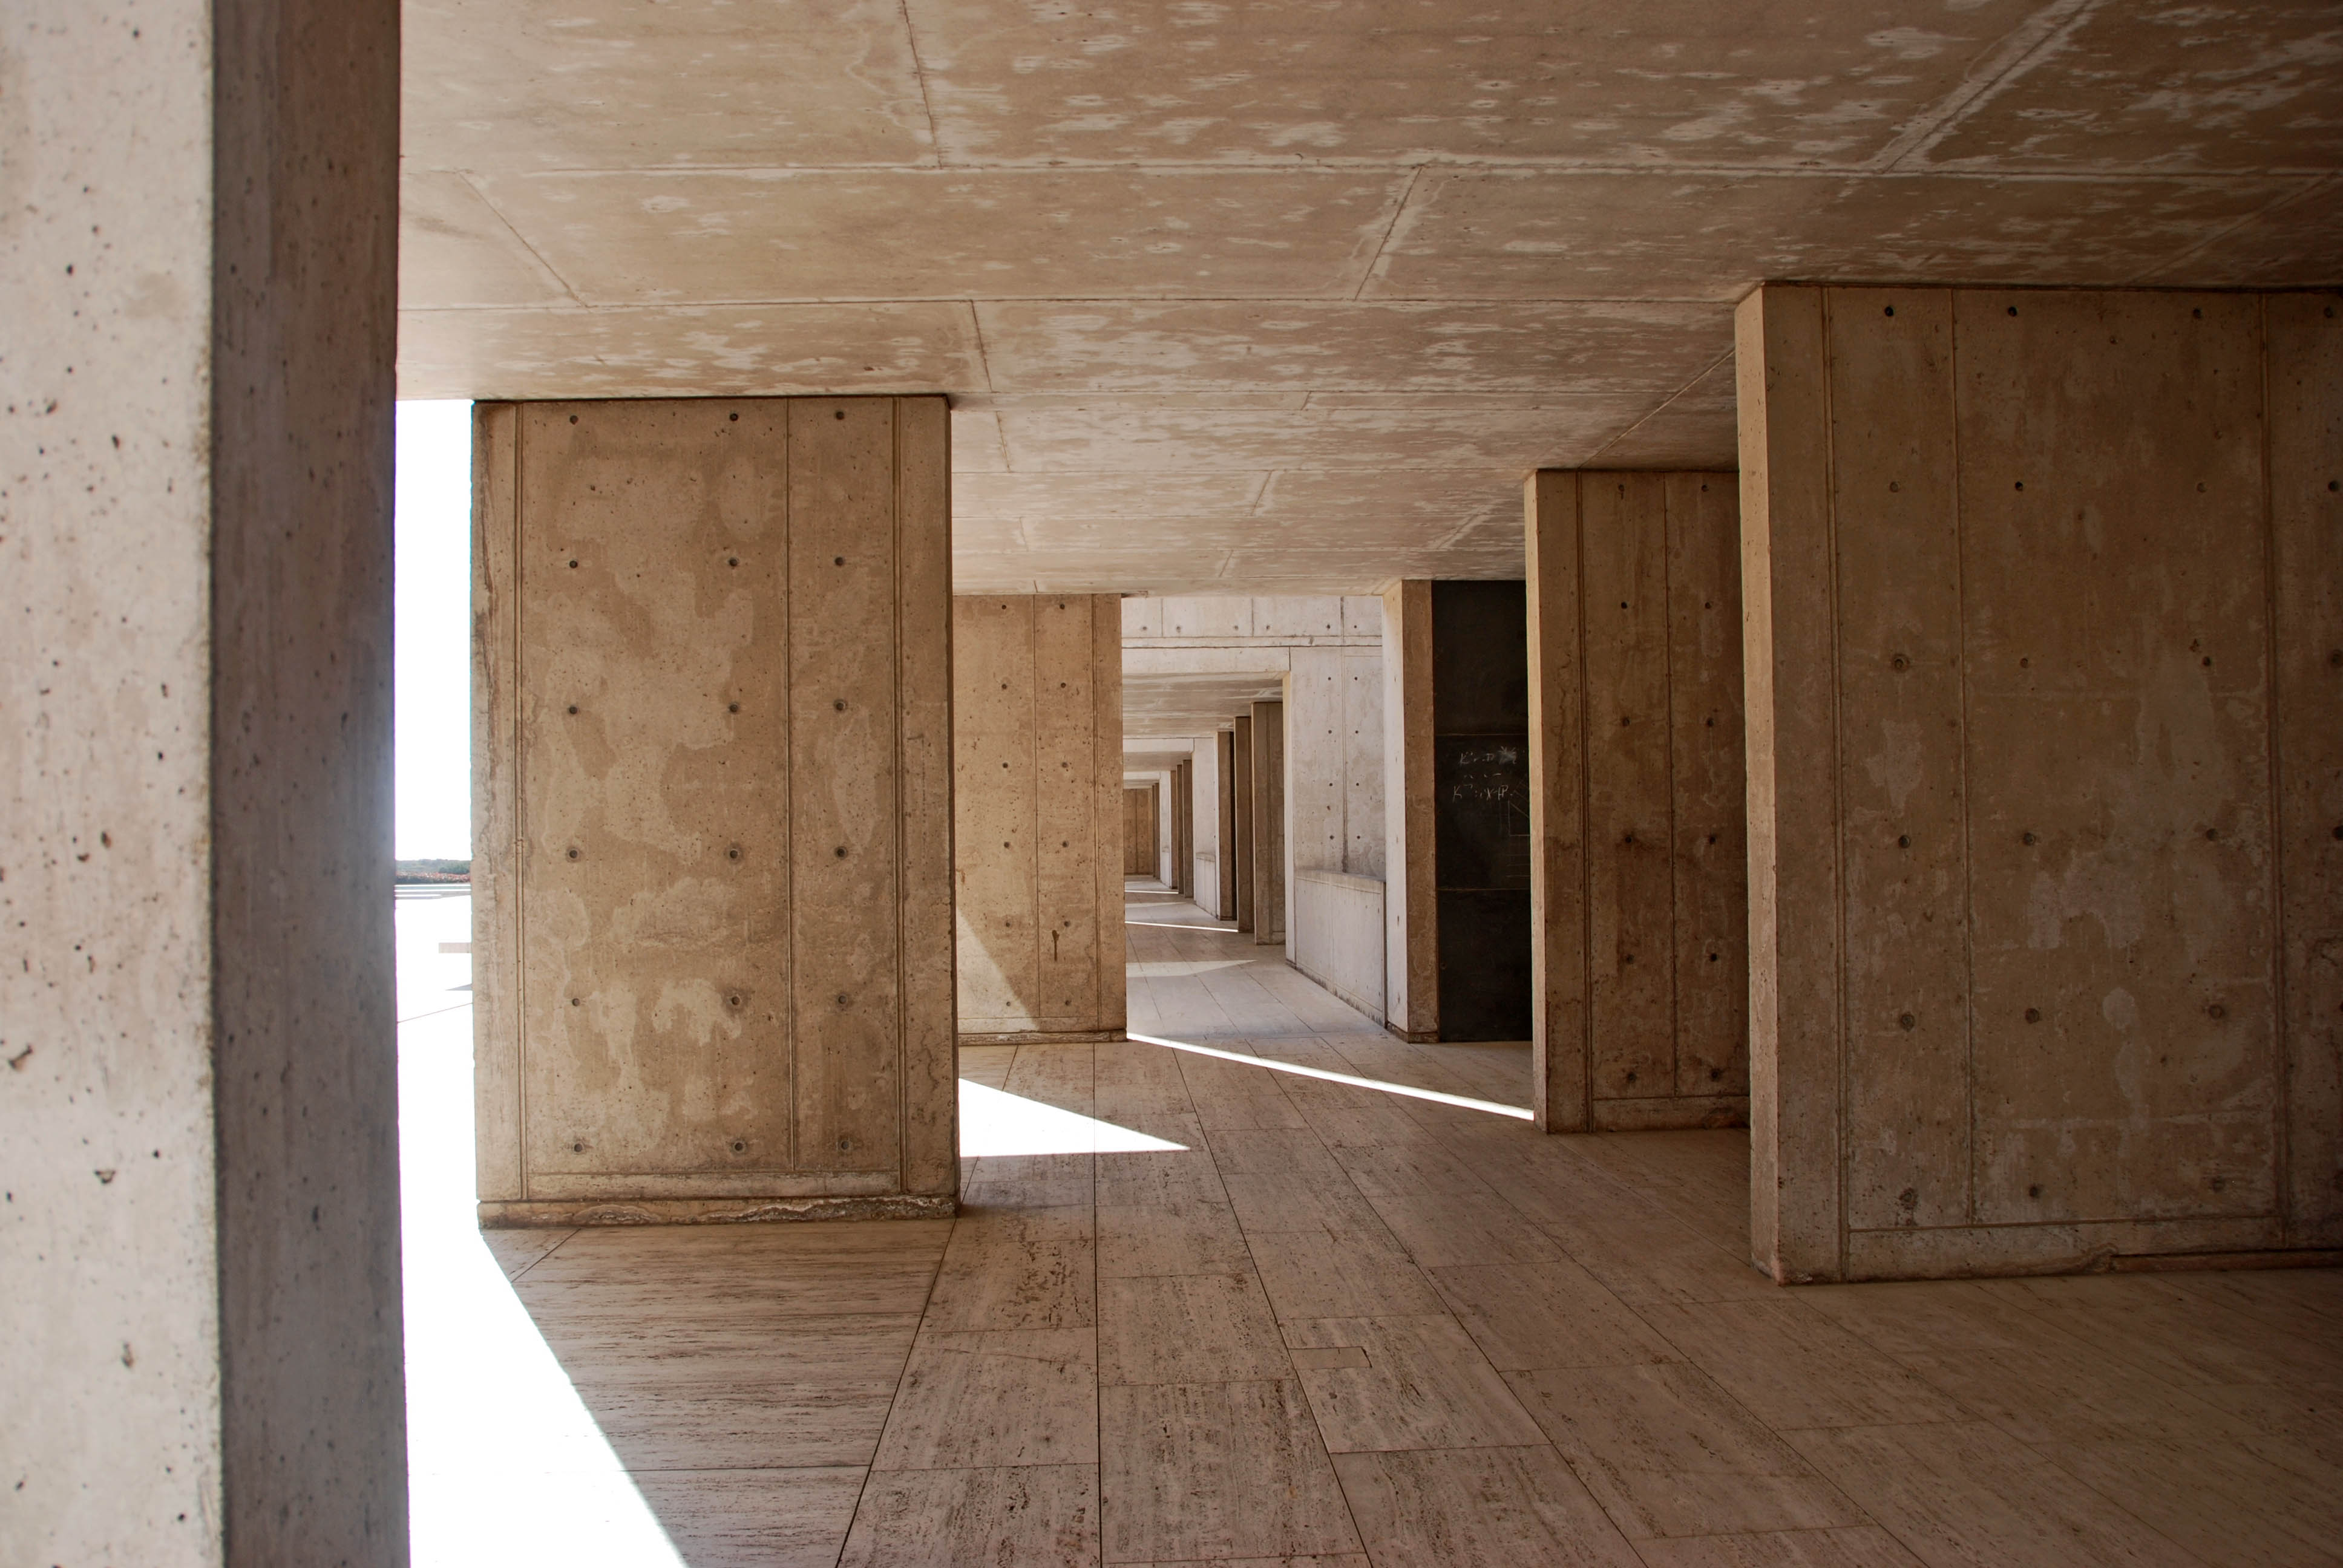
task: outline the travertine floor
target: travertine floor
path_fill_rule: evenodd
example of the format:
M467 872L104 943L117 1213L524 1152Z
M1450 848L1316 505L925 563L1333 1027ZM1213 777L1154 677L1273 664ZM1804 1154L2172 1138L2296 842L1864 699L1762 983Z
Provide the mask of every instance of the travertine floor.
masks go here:
M519 1298L684 1562L693 1565L1165 1563L1745 1564L2343 1563L2343 1278L2326 1271L1777 1290L1744 1263L1746 1140L1735 1132L1541 1138L1523 1121L1141 1043L970 1050L965 1078L1179 1146L1176 1150L1004 1156L969 1162L964 1215L953 1223L611 1231L494 1238ZM1133 893L1130 950L1133 1031L1499 1102L1525 1100L1526 1050L1399 1044L1250 940L1204 927L1192 904Z

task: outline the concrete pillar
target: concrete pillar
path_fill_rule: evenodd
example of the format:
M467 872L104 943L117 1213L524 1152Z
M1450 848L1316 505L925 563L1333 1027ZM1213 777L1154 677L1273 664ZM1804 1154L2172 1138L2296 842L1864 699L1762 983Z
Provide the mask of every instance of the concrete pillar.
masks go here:
M391 529L397 9L381 0L141 8L30 1L10 12L0 163L9 173L0 358L6 365L0 615L0 1183L8 1192L0 1251L10 1322L0 1372L0 1464L9 1478L0 1558L23 1563L404 1564L407 1555L391 882Z
M1746 873L1736 477L1733 474L1541 471L1526 485L1532 746L1534 1091L1542 1125L1551 1131L1737 1125L1747 1120Z
M953 718L958 1026L963 1042L1120 1039L1126 1020L1122 898L1122 765L1120 599L1115 596L980 596L953 599Z
M1177 771L1175 767L1158 770L1154 775L1157 833L1153 876L1168 889L1176 890L1176 873L1174 868L1178 830L1177 822L1176 789Z
M1153 849L1156 837L1154 820L1154 792L1152 785L1126 778L1122 783L1121 837L1121 866L1124 878L1145 878L1152 875Z
M1213 912L1218 919L1233 920L1236 913L1237 845L1235 821L1235 789L1234 731L1217 731L1214 737L1216 801L1215 822L1219 904Z
M1191 890L1190 845L1187 804L1189 765L1184 761L1173 764L1169 778L1172 810L1169 824L1171 846L1171 885L1175 892L1185 894Z
M945 405L939 397L667 400L483 405L477 410L475 956L481 1216L488 1224L556 1224L951 1212L956 1193L949 500Z
M1235 856L1234 920L1239 931L1254 931L1256 918L1256 842L1254 828L1255 793L1252 735L1252 720L1249 710L1233 720L1232 776L1233 795L1232 824Z
M1221 862L1225 848L1219 818L1224 769L1218 736L1207 734L1194 739L1192 755L1192 898L1203 912L1214 918L1225 918L1221 901Z
M2343 931L2343 331L2338 296L1765 287L1738 312L1750 835L1755 1257L1783 1281L2037 1271L2182 1253L2249 1259L2343 1240L2336 1067Z
M1421 579L1395 582L1383 596L1383 642L1385 856L1385 1022L1389 1030L1409 1040L1428 1041L1439 1039L1439 968L1432 719L1433 635L1432 583Z
M1251 704L1252 865L1254 869L1254 935L1257 945L1283 945L1287 922L1285 836L1285 789L1283 704L1277 701L1257 701Z

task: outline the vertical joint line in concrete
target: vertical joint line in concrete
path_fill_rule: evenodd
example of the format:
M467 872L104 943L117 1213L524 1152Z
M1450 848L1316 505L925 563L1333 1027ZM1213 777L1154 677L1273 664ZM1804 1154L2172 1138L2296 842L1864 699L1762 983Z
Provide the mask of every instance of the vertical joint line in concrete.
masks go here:
M1978 1221L1976 1165L1977 1135L1975 982L1975 903L1967 769L1970 738L1970 675L1966 638L1966 538L1957 357L1959 290L1946 289L1946 380L1952 395L1947 413L1950 425L1956 620L1954 643L1956 663L1957 753L1956 765L1959 806L1956 820L1961 868L1959 888L1964 975L1961 1000L1966 1126L1963 1150L1964 1219L1972 1225Z
M2284 609L2273 484L2273 407L2267 293L2255 299L2258 359L2261 396L2259 471L2264 536L2266 657L2268 674L2266 746L2270 819L2271 995L2274 1002L2274 1082L2272 1142L2275 1171L2274 1194L2281 1245L2296 1245L2291 1162L2291 1070L2296 1044L2288 1027L2286 874L2288 816L2284 789L2281 641L2278 623Z
M904 734L910 698L905 678L906 655L904 630L907 577L902 501L904 462L900 397L889 398L891 617L894 705L892 741L896 940L894 944L898 1135L896 1187L909 1191L912 1160L908 1112L912 1057L909 978L905 950L910 934L905 913L909 872L908 798ZM956 1067L956 1019L953 1049Z
M509 580L511 641L508 713L510 772L505 784L513 796L511 841L493 851L504 854L510 871L505 888L511 905L508 928L512 954L507 965L513 985L512 1025L515 1070L517 1164L520 1199L533 1198L528 1161L527 1047L528 1040L525 981L526 917L521 879L522 848L528 840L523 759L524 729L521 720L523 576L526 565L521 533L524 511L522 448L527 423L524 405L515 405L511 420L510 488L512 498L508 517L498 520L501 530L509 538L511 568ZM475 440L479 438L479 424L475 420Z
M781 857L784 902L785 1005L782 1010L786 1057L789 1065L790 1106L786 1134L790 1169L802 1169L802 1078L796 992L801 981L797 938L801 918L795 882L796 857L794 759L799 738L794 707L794 651L799 639L795 562L799 553L796 536L794 447L795 423L799 403L785 400L780 406L782 519L780 592L783 605L784 632L779 667L782 689L779 709L783 719L783 766L779 769L783 843L791 849Z
M1823 530L1826 552L1825 589L1829 672L1833 855L1831 864L1835 1036L1834 1041L1835 1103L1831 1127L1836 1238L1835 1278L1845 1279L1849 1251L1847 1144L1849 1027L1846 966L1845 775L1845 769L1843 692L1844 659L1841 635L1841 556L1836 527L1837 473L1835 419L1835 365L1832 337L1832 289L1817 289L1818 320L1821 338L1820 394L1824 455Z
M1593 960L1593 862L1591 793L1592 773L1590 705L1586 693L1588 604L1584 497L1585 478L1583 469L1573 474L1575 668L1572 673L1576 690L1576 805L1579 875L1579 1017L1576 1030L1582 1088L1581 1130L1591 1132L1597 1129L1594 1103L1594 1047L1595 985Z
M1676 763L1676 692L1673 630L1674 587L1672 568L1674 528L1670 481L1663 479L1659 486L1661 507L1660 567L1661 579L1661 648L1664 677L1665 721L1662 729L1668 828L1670 918L1668 929L1671 1072L1668 1093L1681 1094L1681 1043L1683 1030L1681 1009L1681 968L1676 949L1683 914L1678 899L1677 874L1680 828L1675 789Z

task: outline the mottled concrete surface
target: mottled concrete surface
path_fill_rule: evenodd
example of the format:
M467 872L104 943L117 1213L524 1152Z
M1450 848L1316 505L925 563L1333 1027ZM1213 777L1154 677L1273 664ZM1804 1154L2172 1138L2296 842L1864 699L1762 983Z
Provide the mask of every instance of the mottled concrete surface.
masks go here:
M938 398L558 403L483 409L478 616L482 628L478 837L481 1195L488 1218L528 1223L763 1216L821 1199L839 1208L949 1201L953 1187L950 688L944 411Z
M2343 245L2343 53L2331 6L2302 0L2220 12L2080 0L1835 0L1797 9L1499 3L1463 12L1395 0L1063 7L985 0L635 6L610 0L514 8L425 0L407 10L402 386L409 396L550 397L940 390L955 397L960 591L1255 588L1371 592L1395 578L1516 577L1522 568L1518 477L1533 467L1718 468L1734 463L1731 303L1766 277L2047 285L2269 286L2335 281Z
M2137 1257L2335 1247L2338 1238L2336 866L2343 854L2343 653L2336 653L2343 328L2338 297L1768 287L1742 307L1757 1256L1786 1279L2060 1271Z

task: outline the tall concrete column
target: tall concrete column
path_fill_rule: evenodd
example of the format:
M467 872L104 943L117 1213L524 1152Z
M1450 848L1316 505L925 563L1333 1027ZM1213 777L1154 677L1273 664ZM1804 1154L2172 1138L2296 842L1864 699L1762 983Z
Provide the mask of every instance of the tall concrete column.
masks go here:
M481 1216L489 1224L565 1224L951 1212L956 1194L950 606L947 423L940 397L848 397L479 405L476 417L475 957Z
M1746 1120L1746 885L1736 479L1732 474L1541 471L1525 487L1532 739L1534 1091L1542 1125L1552 1131L1735 1125Z
M2343 1241L2338 1048L2343 932L2343 324L2338 296L1765 287L1738 312L1750 850L1754 1255L1783 1281L2037 1271L2176 1255L2242 1259Z
M962 1041L1120 1039L1126 1020L1122 896L1123 820L1120 599L1114 596L980 596L953 600L955 872L959 1030Z
M1218 838L1219 906L1215 912L1218 919L1233 920L1236 913L1237 847L1235 819L1235 789L1234 733L1232 729L1215 733L1217 803L1216 809L1216 831Z
M1250 708L1252 863L1254 873L1254 935L1257 945L1283 945L1287 921L1286 892L1284 728L1282 702L1256 700Z
M1194 890L1193 869L1192 764L1189 760L1175 764L1173 771L1173 794L1174 801L1172 864L1175 891L1191 896Z
M407 1553L391 876L391 493L398 11L382 0L118 6L25 0L8 17L0 152L9 187L0 256L8 412L0 421L0 736L8 782L0 790L0 1184L8 1191L0 1261L9 1299L0 1420L0 1558L14 1563L404 1564Z
M1427 1041L1439 1038L1439 970L1433 746L1433 584L1412 579L1393 584L1384 594L1383 632L1385 882L1385 1027L1405 1040Z
M1234 920L1240 932L1255 930L1257 886L1256 845L1254 827L1255 796L1252 718L1249 711L1233 719L1232 757L1232 817L1234 847Z
M1219 736L1209 734L1194 738L1192 758L1192 898L1204 913L1216 919L1226 918L1221 900L1221 863L1225 854L1225 839L1220 819L1224 769Z

